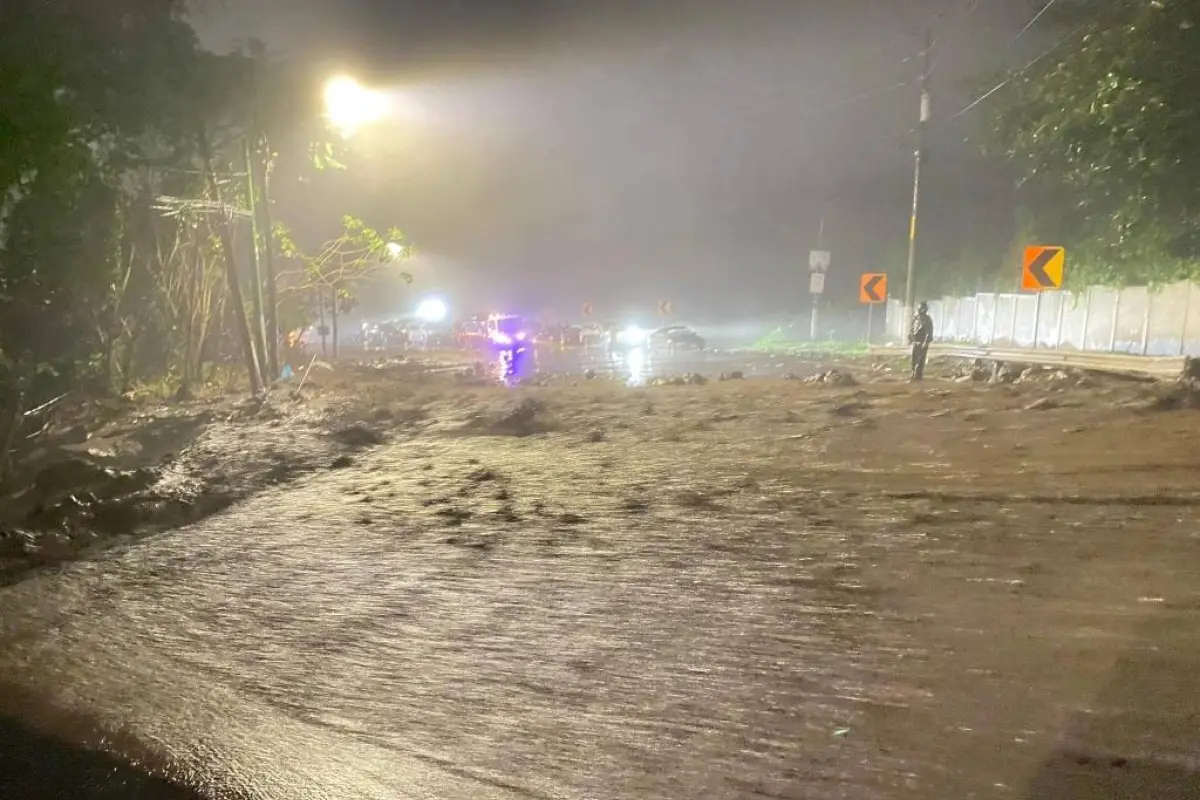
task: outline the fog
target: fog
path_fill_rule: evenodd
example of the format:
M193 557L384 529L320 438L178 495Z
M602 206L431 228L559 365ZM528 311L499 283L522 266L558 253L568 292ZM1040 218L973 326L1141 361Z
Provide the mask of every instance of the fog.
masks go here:
M911 156L923 27L934 24L934 116L923 207L922 253L1002 249L1010 235L1009 181L1002 168L974 156L972 118L949 119L1010 55L1006 46L1030 15L1023 2L744 2L662 2L645 12L632 2L578 4L525 2L513 4L443 3L435 13L404 3L325 3L276 0L210 9L200 24L212 47L254 35L319 75L350 71L420 112L382 122L352 139L347 171L279 188L279 216L311 239L333 232L342 213L359 214L375 225L403 227L420 250L412 291L371 291L365 311L385 312L423 293L441 293L463 310L508 307L570 314L586 301L612 313L670 298L680 315L805 313L808 305L806 257L824 217L824 246L835 254L826 293L830 304L854 304L860 272L891 271L899 285L911 198Z

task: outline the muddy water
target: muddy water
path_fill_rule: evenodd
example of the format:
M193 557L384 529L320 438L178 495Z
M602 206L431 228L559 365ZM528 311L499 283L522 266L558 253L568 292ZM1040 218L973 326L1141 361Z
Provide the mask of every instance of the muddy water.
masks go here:
M922 427L923 461L909 456L887 476L884 456L863 446L866 429L915 419L911 401L897 395L871 400L869 412L846 412L846 398L680 386L665 394L543 396L553 412L541 437L497 437L451 420L359 459L352 468L312 476L210 520L5 590L0 670L11 686L9 707L60 735L134 757L206 796L264 798L692 798L1109 797L1123 786L1154 787L1145 797L1195 797L1195 656L1200 650L1194 525L1186 476L1164 489L1177 504L1143 505L1114 496L1047 502L976 497L948 476L984 466L961 455L982 410ZM940 482L959 493L950 498L912 489ZM1030 480L1011 470L1012 495L1026 494ZM995 483L1009 465L993 457Z

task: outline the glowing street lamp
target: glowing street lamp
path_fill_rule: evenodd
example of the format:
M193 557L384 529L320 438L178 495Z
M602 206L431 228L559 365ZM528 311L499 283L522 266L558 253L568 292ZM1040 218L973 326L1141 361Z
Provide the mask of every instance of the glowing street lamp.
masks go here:
M430 298L421 302L417 308L416 313L417 317L425 322L432 323L439 323L445 319L448 313L448 309L445 302L436 298Z
M339 77L332 80L326 85L324 97L326 118L345 138L353 135L360 127L377 121L384 117L388 110L388 100L385 94L366 88L352 78L346 77Z

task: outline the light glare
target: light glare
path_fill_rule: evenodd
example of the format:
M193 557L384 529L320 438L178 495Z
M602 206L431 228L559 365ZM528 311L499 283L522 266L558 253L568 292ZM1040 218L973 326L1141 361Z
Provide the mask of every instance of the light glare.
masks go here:
M327 84L325 92L325 109L328 120L343 136L348 137L364 125L378 121L386 114L388 106L387 96L382 93L365 88L354 79L347 77L340 77L332 80Z
M444 320L448 313L447 305L440 299L433 298L422 301L419 305L416 312L418 317L425 322L438 323Z

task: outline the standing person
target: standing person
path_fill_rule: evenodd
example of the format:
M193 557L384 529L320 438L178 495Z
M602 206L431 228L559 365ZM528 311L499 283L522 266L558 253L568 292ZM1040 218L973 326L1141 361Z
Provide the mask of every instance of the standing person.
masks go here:
M913 319L910 335L910 343L912 347L911 366L911 381L922 381L930 345L934 337L934 323L929 313L927 303L921 302Z

